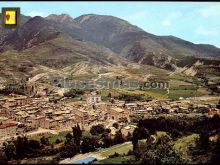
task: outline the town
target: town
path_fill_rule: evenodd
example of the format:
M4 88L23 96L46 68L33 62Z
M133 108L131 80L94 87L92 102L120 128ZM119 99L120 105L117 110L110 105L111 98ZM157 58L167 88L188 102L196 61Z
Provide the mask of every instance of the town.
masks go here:
M150 101L143 102L139 101L132 102L128 102L120 100L116 100L109 102L103 101L100 95L93 91L89 94L86 95L86 100L72 101L66 100L64 99L55 103L50 101L46 96L38 98L13 94L11 94L3 99L0 99L0 144L3 145L4 141L16 136L21 135L37 134L56 130L57 131L71 130L72 127L79 125L84 130L89 130L93 125L102 124L107 128L111 129L111 134L114 135L116 131L112 126L115 122L119 123L123 134L126 135L134 130L135 124L132 118L142 117L146 117L162 115L186 115L188 114L213 116L215 114L219 115L220 113L219 109L216 104L208 103L202 104L196 103L196 99L180 99L176 101L172 101L168 99L164 100L160 100L154 99ZM39 131L40 129L44 131Z

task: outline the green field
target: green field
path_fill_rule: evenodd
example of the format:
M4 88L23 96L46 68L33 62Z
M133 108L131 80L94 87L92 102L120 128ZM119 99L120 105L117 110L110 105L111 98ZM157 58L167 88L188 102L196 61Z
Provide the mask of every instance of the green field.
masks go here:
M115 152L122 155L123 154L127 154L129 150L132 150L132 143L130 142L126 142L126 143L115 145L111 147L105 149L101 149L98 151L94 153L99 154L102 156L107 157L114 154Z
M55 134L49 133L42 135L35 135L29 136L29 139L32 139L40 141L41 137L43 137L43 136L49 140L50 144L54 144L55 143L57 139L64 141L66 140L66 136L68 133L72 133L72 131L64 131L62 132L58 133L60 134ZM92 136L90 132L88 131L83 131L82 134L83 137L87 137Z
M57 139L64 141L65 140L65 136L72 131L63 131L65 132L60 132L60 133L56 135L57 134L46 133L48 134L43 135L39 136L41 135L34 135L29 137L29 139L32 139L40 141L41 137L43 137L43 136L49 140L50 144L54 144L55 143Z
M25 159L21 161L21 164L49 164L53 163L53 156L44 156L46 157L41 157L35 158Z
M133 160L136 158L133 156L118 156L120 157L109 158L93 162L92 164L125 164L127 161L132 159Z
M174 143L174 149L181 154L184 158L188 159L189 158L188 154L189 148L190 145L195 146L195 142L197 138L198 140L199 136L198 134L191 134L193 135L185 136L180 138L176 141Z
M126 142L126 143L115 145L111 147L104 149L100 149L99 151L95 152L94 153L94 154L98 154L104 157L107 157L106 159L98 161L92 162L95 164L121 164L126 161L130 159L134 158L134 156L121 156L127 154L129 150L132 150L132 143L130 142ZM120 154L120 156L112 158L108 158L111 155L115 154L116 153Z
M167 133L163 131L157 131L156 134L157 139L161 138L162 137L167 135Z

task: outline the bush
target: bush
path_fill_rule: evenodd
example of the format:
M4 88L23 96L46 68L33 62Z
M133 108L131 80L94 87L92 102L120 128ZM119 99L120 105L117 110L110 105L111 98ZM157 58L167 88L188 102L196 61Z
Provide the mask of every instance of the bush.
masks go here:
M103 125L101 124L97 124L99 125L92 126L90 130L90 132L92 135L96 135L103 134L105 131L105 129Z
M62 142L62 140L58 139L57 138L55 143L58 144Z
M132 155L135 153L131 150L129 150L127 154L127 156Z
M116 151L114 154L110 155L109 154L109 158L112 158L120 156L119 155Z
M85 92L83 90L77 89L69 89L71 90L65 93L64 94L65 97L72 97L72 98L83 95Z
M114 126L117 130L119 128L119 124L117 122L113 124L113 128Z

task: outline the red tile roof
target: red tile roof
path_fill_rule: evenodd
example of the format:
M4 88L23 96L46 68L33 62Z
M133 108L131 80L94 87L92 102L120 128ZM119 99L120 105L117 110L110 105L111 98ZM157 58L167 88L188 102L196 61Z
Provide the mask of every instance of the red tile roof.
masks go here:
M6 123L1 125L0 124L0 129L4 129L8 127L16 126L16 123Z

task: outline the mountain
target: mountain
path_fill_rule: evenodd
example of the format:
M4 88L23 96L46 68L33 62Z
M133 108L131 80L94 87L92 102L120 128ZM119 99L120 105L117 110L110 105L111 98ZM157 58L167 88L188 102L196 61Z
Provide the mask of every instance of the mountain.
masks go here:
M96 67L101 66L123 66L127 64L127 60L118 56L118 55L109 49L103 46L92 42L79 40L80 39L69 36L68 33L63 30L53 22L50 20L37 16L30 19L19 28L10 32L4 39L0 45L1 54L0 52L1 61L0 59L1 69L1 76L6 77L9 79L9 77L16 79L23 77L29 77L33 74L41 72L43 67L43 72L47 72L51 69L56 71L70 67L70 73L72 68L74 70L75 65L86 62L86 65L92 65Z
M2 21L0 21L0 44L2 42L7 35L13 31L13 29L6 29L2 27ZM22 25L26 23L31 17L23 15L21 15L20 18L20 24ZM2 15L0 12L0 17L1 19Z
M75 18L76 21L79 26L86 32L84 36L81 36L85 39L102 44L106 46L111 48L111 42L116 36L129 32L143 32L143 30L135 26L130 25L127 21L111 16L99 15L89 14L87 15L83 15L79 17Z
M73 19L69 15L65 14L57 15L53 14L44 18L39 16L33 17L22 16L22 24L18 29L14 30L1 29L2 33L0 45L1 67L1 74L7 77L13 77L18 78L22 76L29 76L45 72L53 71L55 73L74 75L83 73L88 75L97 74L103 69L107 72L111 71L114 76L118 75L123 76L123 74L130 76L135 68L139 68L137 72L139 73L144 67L151 66L156 73L164 71L155 69L160 68L173 71L179 67L190 67L199 60L204 64L219 66L220 49L212 45L196 44L189 42L173 36L157 36L146 32L142 29L133 25L126 21L112 16L88 14ZM118 68L119 72L114 68Z
M181 39L173 36L157 36L146 32L136 26L132 25L126 21L120 19L115 17L110 16L87 14L89 15L83 15L75 19L78 25L86 32L82 37L83 39L98 43L103 45L109 48L120 55L127 58L134 62L137 62L143 64L150 64L161 67L166 68L171 68L176 64L176 60L180 60L186 56L194 56L195 58L212 57L220 57L220 49L216 47L211 45L199 44L195 44Z
M176 58L178 55L185 56L198 56L202 57L213 56L213 57L220 56L220 49L216 47L211 45L199 44L194 44L190 42L181 39L173 36L157 36L146 32L136 26L132 25L126 21L120 19L112 16L98 15L89 14L87 15L83 15L79 17L75 18L79 26L81 26L84 31L86 31L89 36L81 36L91 41L96 42L110 48L117 53L123 56L127 56L129 51L133 48L133 46L138 44L145 49L145 54L153 53L156 54L164 54L172 56Z
M18 29L15 30L11 33L6 36L2 44L2 49L13 49L20 50L32 47L34 45L36 45L47 40L55 38L60 32L56 31L54 27L49 24L45 19L39 16L38 16L28 20L27 22Z

